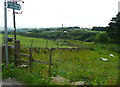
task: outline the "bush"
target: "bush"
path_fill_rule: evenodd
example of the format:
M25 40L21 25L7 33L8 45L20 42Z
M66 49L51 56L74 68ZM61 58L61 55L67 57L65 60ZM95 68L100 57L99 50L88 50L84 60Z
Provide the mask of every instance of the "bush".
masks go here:
M90 37L89 37L86 39L84 40L87 42L94 42L96 40L96 36L95 35Z
M109 40L108 34L106 33L102 33L100 34L96 37L96 41L102 43L107 43Z

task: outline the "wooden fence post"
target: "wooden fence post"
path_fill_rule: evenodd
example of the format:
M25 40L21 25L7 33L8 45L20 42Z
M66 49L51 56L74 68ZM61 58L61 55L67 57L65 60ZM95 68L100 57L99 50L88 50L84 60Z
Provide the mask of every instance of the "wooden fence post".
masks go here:
M38 54L40 54L40 48L38 48Z
M46 42L46 48L48 48L48 39Z
M32 65L31 66L32 62L32 48L30 46L29 52L29 56L30 54L29 61L30 71L31 73L31 69Z
M49 71L49 76L51 76L51 71L52 59L52 49L53 51L52 47L50 50L49 48L49 54L50 52L49 59L49 68L48 73Z
M57 45L57 49L59 44L58 41L56 45Z
M15 47L14 51L15 55L14 53L15 59L15 65L18 66L19 65L19 61L17 61L21 58L19 57L20 49L20 40L15 40Z
M30 72L31 72L32 65L31 65L33 60L32 57L32 48L33 40L32 38L31 46L29 50L29 56L30 54L29 60Z

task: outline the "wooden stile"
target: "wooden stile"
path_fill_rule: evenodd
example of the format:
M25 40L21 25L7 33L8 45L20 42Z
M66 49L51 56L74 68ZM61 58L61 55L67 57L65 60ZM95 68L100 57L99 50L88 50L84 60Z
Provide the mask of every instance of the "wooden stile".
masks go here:
M20 56L26 57L30 57L30 55L28 54L19 53Z
M15 55L14 53L15 59L15 64L17 67L19 65L19 61L16 61L16 60L21 58L19 57L20 49L20 40L15 40L15 47L14 51Z
M15 60L21 62L29 63L29 61L22 60L18 59Z

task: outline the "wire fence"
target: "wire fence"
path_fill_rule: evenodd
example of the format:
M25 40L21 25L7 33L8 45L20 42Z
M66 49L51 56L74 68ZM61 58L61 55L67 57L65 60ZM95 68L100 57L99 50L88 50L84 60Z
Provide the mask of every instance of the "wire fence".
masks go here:
M96 71L90 69L77 64L71 63L71 62L60 59L55 59L52 61L56 60L66 63L70 64L75 67L84 69L94 72Z
M47 64L49 66L49 70L48 71L51 77L52 73L52 71L54 67L51 66L55 66L53 65L58 64L59 67L61 67L62 63L64 66L63 62L64 63L66 64L64 65L68 65L64 67L70 66L71 67L76 67L73 69L77 68L76 69L81 71L81 70L86 72L94 74L95 73L97 73L97 71L93 69L92 69L88 66L82 66L81 62L80 64L73 63L72 61L71 61L63 59L60 58L63 56L59 56L59 58L54 55L57 51L58 53L60 49L61 50L59 54L61 55L61 54L65 52L65 50L68 51L68 50L72 52L72 51L77 50L76 52L82 49L78 48L39 48L31 47L31 49L28 48L22 48L20 54L20 55L27 56L28 56L28 60L29 58L28 63L30 66L31 66L33 62L36 63ZM46 57L46 55L48 55L47 58L48 56L47 60L49 61L44 61ZM40 57L44 57L42 56L41 55L43 54L45 55L45 57L43 58ZM39 59L36 60L35 58L38 58L39 56ZM35 54L39 55L36 57ZM32 55L31 58L30 60L30 55ZM31 52L29 55L30 49L31 51ZM18 60L18 61L22 62L23 61ZM70 72L74 72L72 71L70 70ZM118 77L114 77L112 78L116 78ZM62 62L60 65L59 64L61 62ZM67 72L66 70L63 71ZM45 51L46 50L47 50L49 51ZM24 60L23 62L25 62ZM31 60L31 64L30 62ZM39 68L38 66L37 68ZM32 60L33 59L35 60ZM42 59L44 60L41 60ZM47 52L47 54L46 53Z

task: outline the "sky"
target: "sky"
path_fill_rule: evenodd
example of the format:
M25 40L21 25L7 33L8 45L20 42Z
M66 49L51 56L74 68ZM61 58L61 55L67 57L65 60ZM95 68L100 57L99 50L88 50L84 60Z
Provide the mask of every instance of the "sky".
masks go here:
M20 2L19 3L21 6L22 7L20 11L16 10L18 12L24 12L21 14L16 14L16 24L17 28L28 27L44 28L49 27L62 27L62 23L64 27L66 27L75 26L92 28L94 26L108 26L108 22L109 23L111 18L116 16L118 12L118 1L120 1L120 0L23 0L24 2L24 4ZM0 0L0 27L4 26L4 0ZM13 27L13 18L12 9L7 9L7 23L8 27Z

